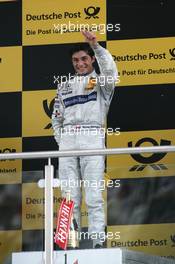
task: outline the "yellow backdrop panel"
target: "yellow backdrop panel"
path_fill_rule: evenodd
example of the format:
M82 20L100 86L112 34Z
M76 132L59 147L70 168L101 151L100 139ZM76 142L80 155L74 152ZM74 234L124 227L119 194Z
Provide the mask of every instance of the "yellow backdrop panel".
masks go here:
M166 38L154 38L126 40L121 40L107 41L107 47L113 55L114 59L117 63L120 74L120 86L135 85L157 84L174 83L175 77L175 69L174 60L173 49L175 45L175 37L170 37Z
M23 92L22 94L23 100L22 113L23 111L22 129L22 133L23 137L42 136L49 136L53 135L53 132L51 128L50 129L46 129L46 128L50 123L51 125L51 115L52 109L50 108L50 104L56 95L56 91L51 91L53 90L47 91L49 90L45 91L35 91ZM50 112L50 117L45 111L43 105L44 100L48 101L47 102L47 106L49 114Z
M138 155L144 159L148 158L149 159L152 155L152 160L158 160L155 162L145 163L141 163L136 160L130 155L123 155L107 156L107 173L110 178L134 178L145 177L168 176L175 176L175 153L169 153L161 156L160 154L149 153L145 154L143 153ZM107 148L124 148L128 147L128 143L131 142L133 147L135 147L135 144L140 140L145 138L145 142L143 142L139 147L149 147L154 145L152 143L148 142L146 138L149 138L159 146L166 140L166 144L175 145L175 138L174 136L175 130L156 130L152 131L148 131L128 132L121 132L120 135L114 134L112 135L108 135L107 142ZM136 169L131 171L134 166L138 166L145 165L145 169L138 171ZM154 164L163 164L164 166L159 168L159 170L154 169Z
M60 43L68 43L83 42L81 34L78 29L81 27L80 24L84 24L89 28L92 24L98 25L102 24L103 26L106 22L106 8L105 1L95 0L93 2L93 8L92 5L92 1L88 0L85 2L79 0L72 2L68 0L63 1L29 0L23 0L23 45L53 44ZM106 40L106 35L103 30L99 30L97 35L99 40ZM97 28L93 25L92 31ZM74 28L75 24L75 32L73 32Z
M22 231L0 231L0 263L7 263L7 256L12 254L14 252L20 252L22 249Z
M140 251L150 254L164 256L175 256L175 251L174 249L175 243L173 242L174 238L174 234L173 230L175 230L175 224L152 224L148 225L135 225L113 226L108 226L106 231L111 232L115 235L115 232L120 232L120 239L108 239L107 244L108 242L108 247L122 247L127 248L131 250Z
M1 86L0 92L6 92L21 91L22 89L22 47L18 46L13 46L15 47L0 47L0 88Z
M0 163L0 184L10 184L21 183L21 176L22 164L22 160L1 160ZM0 150L2 154L5 153L9 153L22 152L22 138L0 138L0 142L1 148Z

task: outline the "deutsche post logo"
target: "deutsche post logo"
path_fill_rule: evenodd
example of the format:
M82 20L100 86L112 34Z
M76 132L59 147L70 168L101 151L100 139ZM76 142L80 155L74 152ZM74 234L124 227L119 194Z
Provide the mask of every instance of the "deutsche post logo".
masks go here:
M89 19L93 17L94 19L99 18L97 15L99 13L100 9L100 7L97 7L91 6L87 8L84 8L84 11L87 16L86 15L85 19Z
M131 167L129 171L143 171L148 165L145 164L149 164L153 170L165 170L168 168L163 164L155 164L165 157L168 154L166 153L154 153L149 156L150 157L145 157L140 154L131 154L132 158L136 161L143 164L139 165L135 165L132 167ZM171 141L163 139L160 140L160 144L154 139L152 138L146 137L141 139L136 142L135 147L141 147L139 146L143 143L150 143L154 146L166 146L171 145ZM132 142L128 142L128 147L133 147L133 143Z
M173 235L170 236L170 237L173 244L172 243L172 247L175 247L175 234Z
M15 153L16 151L16 149L4 148L5 149L0 149L0 153L2 154L3 153Z
M171 56L172 56L170 60L175 60L175 48L171 49L169 49L169 52Z
M0 154L2 154L5 153L3 154L8 153L16 153L16 149L10 148L3 148L5 149L0 149ZM0 160L3 161L7 161L5 160ZM13 159L9 160L12 161L12 160Z
M51 119L52 114L53 110L54 103L54 99L52 100L49 106L48 107L48 103L47 99L43 101L43 107L45 112L47 116ZM49 123L43 128L45 129L49 129L53 126L51 125L53 124Z

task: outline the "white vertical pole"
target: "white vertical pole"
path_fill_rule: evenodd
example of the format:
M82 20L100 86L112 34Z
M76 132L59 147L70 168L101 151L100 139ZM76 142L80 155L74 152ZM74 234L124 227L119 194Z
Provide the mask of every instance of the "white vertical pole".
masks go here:
M46 166L45 167L45 264L53 264L53 182L54 172L54 168L51 164L51 161L49 157L48 161L48 165Z

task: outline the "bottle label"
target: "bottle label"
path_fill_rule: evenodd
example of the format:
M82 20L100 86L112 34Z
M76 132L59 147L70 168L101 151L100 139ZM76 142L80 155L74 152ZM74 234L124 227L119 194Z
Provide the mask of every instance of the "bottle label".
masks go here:
M61 248L65 250L67 249L68 238L69 234L70 227L73 211L74 206L74 202L71 200L67 201L66 198L64 198L59 209L58 214L56 226L56 230L54 238L54 242Z

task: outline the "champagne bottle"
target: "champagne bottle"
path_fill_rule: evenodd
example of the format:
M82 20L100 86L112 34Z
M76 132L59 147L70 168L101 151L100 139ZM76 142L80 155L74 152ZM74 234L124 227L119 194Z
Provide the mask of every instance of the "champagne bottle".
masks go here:
M71 221L70 228L68 236L68 241L67 248L70 249L75 249L79 248L79 244L78 229L78 225L76 219L75 220L74 215L72 215ZM68 201L68 203L71 199L70 195L70 191L67 191L66 194L66 201Z

